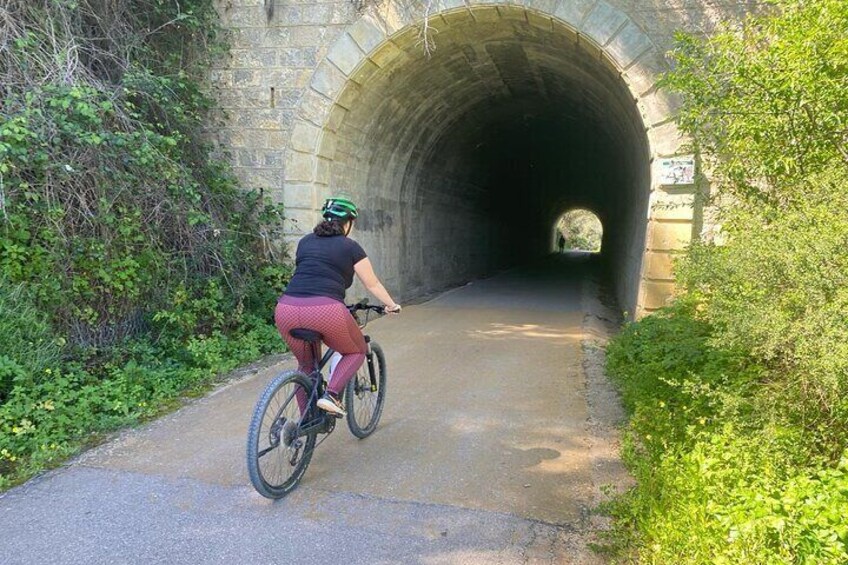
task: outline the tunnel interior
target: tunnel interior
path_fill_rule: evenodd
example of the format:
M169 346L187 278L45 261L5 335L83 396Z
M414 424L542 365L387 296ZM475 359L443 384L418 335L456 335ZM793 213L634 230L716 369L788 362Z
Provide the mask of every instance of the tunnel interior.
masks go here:
M564 210L580 207L594 211L604 225L602 261L621 308L633 310L637 295L646 227L650 180L649 151L645 129L632 94L603 53L563 24L540 19L521 7L491 7L437 15L429 20L435 48L428 54L422 44L420 28L410 28L391 38L372 58L355 73L339 99L333 126L337 139L327 191L346 189L363 204L356 236L370 252L385 284L405 300L531 261L550 253L551 228Z

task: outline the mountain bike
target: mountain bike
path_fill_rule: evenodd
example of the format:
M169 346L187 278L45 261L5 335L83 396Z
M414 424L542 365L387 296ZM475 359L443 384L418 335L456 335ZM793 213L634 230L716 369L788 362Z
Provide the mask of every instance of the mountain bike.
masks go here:
M296 486L306 471L314 451L332 432L340 415L331 414L317 407L317 402L324 393L327 384L322 371L336 352L329 348L321 358L322 335L316 331L305 329L293 329L290 333L294 338L306 341L312 348L315 364L312 372L308 375L299 370L287 371L276 376L266 387L256 404L248 431L247 446L247 463L250 479L255 489L263 496L273 499L282 498ZM386 368L384 353L380 346L366 335L366 360L342 392L348 426L353 435L361 439L373 434L379 421L385 400ZM384 307L369 305L366 299L358 303L346 306L361 328L365 329L371 313L386 314ZM317 442L319 434L325 435Z

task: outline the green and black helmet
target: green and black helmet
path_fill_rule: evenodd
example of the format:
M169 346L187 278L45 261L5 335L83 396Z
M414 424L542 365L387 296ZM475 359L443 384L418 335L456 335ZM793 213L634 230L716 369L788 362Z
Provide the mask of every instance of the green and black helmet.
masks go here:
M358 214L356 205L347 197L338 196L327 199L322 208L322 216L328 220L337 219L344 220L357 218Z

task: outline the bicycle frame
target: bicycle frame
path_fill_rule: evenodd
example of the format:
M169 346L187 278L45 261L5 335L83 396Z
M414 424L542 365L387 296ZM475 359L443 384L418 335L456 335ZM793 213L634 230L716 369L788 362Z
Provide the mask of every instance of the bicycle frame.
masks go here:
M332 415L318 409L316 405L318 399L324 392L327 383L324 378L323 370L336 352L332 348L328 348L324 355L319 357L321 346L320 342L311 342L310 346L312 350L312 357L314 361L313 370L308 376L312 386L306 403L305 412L297 429L297 437L302 437L314 431L329 434L334 428L336 419L340 417ZM373 353L370 345L371 339L369 335L364 335L366 346L366 360L372 392L377 390L377 377L373 360ZM360 322L353 309L350 314L357 320L359 327L363 330L369 321L367 315L365 322ZM343 389L340 396L340 400L344 400L345 389ZM309 416L317 409L318 415L313 417ZM302 423L305 416L307 419L306 424Z
M309 344L312 350L312 356L315 361L313 370L308 376L312 386L304 409L304 413L301 417L301 422L298 426L297 437L301 437L313 432L324 433L329 433L334 426L336 417L317 409L317 399L323 394L326 383L323 374L323 369L329 362L335 351L329 347L319 360L320 343L314 342Z

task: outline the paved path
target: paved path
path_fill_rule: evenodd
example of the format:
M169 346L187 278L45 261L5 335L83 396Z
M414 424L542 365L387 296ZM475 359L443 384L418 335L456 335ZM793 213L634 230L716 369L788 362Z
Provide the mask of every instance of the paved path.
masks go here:
M527 563L595 563L601 560L584 547L596 522L586 512L597 500L600 483L623 480L608 423L618 414L603 383L586 375L583 343L587 335L585 264L553 262L540 267L515 271L450 291L423 305L406 308L401 316L384 318L369 325L370 334L386 349L389 372L387 405L378 431L367 440L357 440L342 426L318 449L300 487L286 499L274 502L263 499L249 486L243 458L247 422L258 393L276 372L293 367L291 360L238 380L175 413L87 453L67 467L15 489L0 498L0 563Z

